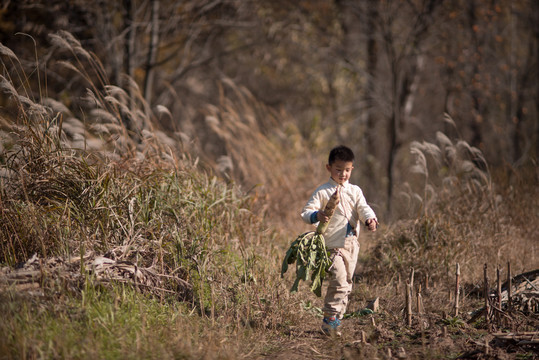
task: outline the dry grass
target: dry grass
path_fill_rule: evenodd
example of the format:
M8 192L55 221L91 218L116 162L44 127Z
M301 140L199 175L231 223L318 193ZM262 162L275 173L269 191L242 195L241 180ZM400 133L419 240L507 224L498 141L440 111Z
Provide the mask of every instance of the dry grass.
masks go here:
M437 143L411 143L411 152L417 160L410 170L418 174L421 181L413 185L405 184L402 194L408 212L414 214L409 222L398 223L395 233L399 234L393 247L423 260L421 264L416 266L432 274L436 272L442 273L459 262L472 282L481 277L483 264L487 263L493 267L511 262L514 270L524 271L539 265L534 253L536 247L533 234L534 230L530 223L538 204L535 196L527 197L526 190L536 194L536 189L519 189L522 193L516 195L514 188L493 181L491 173L484 157L479 149L472 147L462 140L451 141L443 134L437 133ZM522 257L522 252L530 252L531 258ZM528 221L517 221L520 217Z
M17 290L33 286L3 288L7 317L1 332L15 335L1 342L2 353L17 356L113 357L118 356L209 357L217 351L225 358L236 358L239 351L252 352L246 345L254 329L276 329L284 320L288 292L278 282L278 271L273 261L281 254L275 246L267 246L276 236L252 210L257 195L248 197L234 184L217 179L183 152L182 141L163 134L152 122L153 116L141 98L127 99L125 90L107 84L98 61L79 47L78 42L64 33L54 37L55 44L73 55L75 63L61 62L62 66L87 82L89 86L85 106L76 117L73 111L57 101L37 97L24 85L31 80L23 77L24 71L4 65L5 73L18 75L1 77L2 87L10 97L9 109L18 119L9 118L9 112L2 117L1 190L0 255L4 273L13 274L15 266L30 266L27 260L37 253L38 292L19 295ZM232 155L244 162L239 168L241 173L255 179L270 162L258 163L262 158L256 150L279 153L261 133L262 129L255 129L256 134L243 151ZM50 347L47 339L58 339L58 328L65 327L74 306L88 309L80 319L76 316L72 335ZM117 264L114 282L106 281L91 267L100 256L105 256ZM145 314L151 310L155 295L169 317L160 327L144 320ZM157 285L137 283L139 272L156 274L161 281ZM242 120L229 103L219 114L231 122ZM79 330L85 322L103 324L94 334ZM143 291L141 295L124 297L123 283ZM115 306L104 311L108 317L103 319L99 309L110 302L109 291L113 294ZM121 309L140 301L140 308L130 316ZM248 139L252 129L241 128L233 136ZM124 281L116 279L119 265L128 270ZM165 341L169 346L158 345L164 334L179 334ZM45 312L46 317L34 317L35 312ZM232 132L234 123L229 123L225 129ZM108 345L112 340L121 350ZM34 302L34 294L40 299L40 305ZM188 321L174 321L178 316ZM178 284L190 284L180 289ZM10 304L22 303L22 308Z
M511 262L514 273L537 268L537 186L526 177L513 179L513 187L505 186L510 180L496 180L479 150L439 133L435 143L413 143L411 150L417 161L410 168L417 173L403 189L402 212L407 218L381 227L375 235L362 234L362 255L342 339L326 338L319 333L321 301L305 289L289 294L293 273L280 280L280 265L289 242L302 231L298 212L309 191L323 176L323 163L312 155L287 117L263 106L246 90L225 79L217 103L203 108L207 130L199 143L185 143L185 134L164 134L154 120L161 114L170 115L167 109L158 106L153 113L133 84L135 99L128 98L128 91L109 84L98 60L66 32L54 37L54 44L69 58L59 65L88 86L87 98L78 108L32 92L17 57L8 48L0 47L4 70L0 85L9 98L8 111L0 117L0 260L3 280L36 253L39 257L32 266L37 280L2 286L0 308L5 316L0 328L0 353L7 357L122 358L386 358L403 348L410 358L453 358L474 350L486 356L485 341L503 356L510 350L525 358L535 355L527 346L509 348L492 340L484 323L467 324L471 311L481 305L480 291L483 264L488 262L491 279L495 266ZM403 320L404 285L413 267L417 284L423 287L423 311L408 328ZM457 262L462 266L463 291L460 317L451 316L454 267ZM531 330L538 325L533 316L512 313L512 323L495 325L501 329ZM114 281L103 281L103 275L90 266L99 255L115 261ZM382 308L374 315L360 315L367 301L380 296ZM137 283L137 271L158 282ZM118 269L126 269L122 280ZM212 167L222 178L212 175ZM212 145L206 153L204 144Z

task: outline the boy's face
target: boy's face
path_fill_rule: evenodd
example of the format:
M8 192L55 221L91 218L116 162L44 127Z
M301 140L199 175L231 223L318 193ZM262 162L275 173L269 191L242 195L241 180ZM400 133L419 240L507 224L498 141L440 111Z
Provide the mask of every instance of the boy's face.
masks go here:
M337 160L331 164L326 165L327 170L330 172L331 178L335 181L340 185L342 185L349 180L351 173L353 169L353 162L340 160Z

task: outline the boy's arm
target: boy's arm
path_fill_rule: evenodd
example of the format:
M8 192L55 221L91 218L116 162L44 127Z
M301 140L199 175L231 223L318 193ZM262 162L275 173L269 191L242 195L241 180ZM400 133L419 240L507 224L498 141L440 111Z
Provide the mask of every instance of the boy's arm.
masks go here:
M359 196L357 207L357 211L361 221L364 222L370 231L375 231L378 227L378 221L375 213L372 209L368 204L361 190L360 189Z
M317 191L311 197L306 204L302 210L301 215L301 219L308 224L314 224L323 219L323 216L325 216L322 211L318 210L322 208L322 203L320 193L321 192Z

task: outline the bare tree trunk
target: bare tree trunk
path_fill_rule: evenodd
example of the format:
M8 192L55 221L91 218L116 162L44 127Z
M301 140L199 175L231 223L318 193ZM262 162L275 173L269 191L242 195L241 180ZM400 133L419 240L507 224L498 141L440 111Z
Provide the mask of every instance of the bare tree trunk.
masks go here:
M415 15L415 21L408 38L409 40L401 44L398 43L398 36L394 32L392 25L393 18L390 16L386 18L386 22L381 22L383 29L384 44L390 64L391 98L391 113L387 128L388 144L386 176L388 180L387 189L387 215L391 215L394 180L394 164L397 153L401 145L398 134L404 127L404 111L405 105L412 91L412 87L416 77L416 74L420 65L419 52L420 45L430 25L434 11L441 4L441 0L425 0L422 4L421 8Z
M367 31L367 81L366 92L367 114L367 129L370 130L374 128L375 120L373 112L374 104L375 78L378 59L378 46L375 37L375 26L378 16L378 1L368 1ZM367 149L372 150L374 147L374 141L373 136L367 135Z
M335 124L335 126L328 126L329 129L334 129L335 136L338 142L342 144L345 140L341 131L340 132L341 124L340 126L341 121L339 117L338 95L334 85L335 81L334 71L331 67L327 69L326 80L328 84L328 97L329 107L331 111L331 116L329 116L332 124Z
M536 70L539 66L539 2L535 1L531 3L533 4L531 18L532 16L532 34L535 41L533 48L533 53L529 55L533 59L532 64L534 70L535 76L535 89L530 89L533 92L535 90L535 117L536 121L535 128L536 133L535 136L535 161L539 160L539 71ZM537 179L539 182L539 170L537 173L538 178Z
M387 18L388 23L382 22L382 29L384 41L384 45L390 65L390 75L391 82L390 86L391 94L391 113L388 124L387 129L388 146L386 168L386 174L388 181L386 192L387 200L387 204L386 209L388 217L391 212L391 207L393 188L393 165L397 150L397 123L399 119L398 112L398 77L400 69L398 66L398 61L395 49L396 46L393 35L392 30L391 18Z
M151 11L152 15L151 24L151 30L150 47L148 53L148 57L146 67L146 71L144 85L144 98L147 104L151 105L151 100L153 88L154 76L154 67L156 62L159 40L159 0L152 0L152 7Z
M536 71L535 90L535 95L536 117L535 115L536 120L535 131L536 129L535 139L535 143L536 147L535 152L535 157L536 163L539 159L539 71ZM537 41L536 49L539 49L539 30L536 33L536 43ZM536 54L535 60L536 58L536 66L539 66L539 62L537 60L538 56ZM537 173L537 179L539 182L539 170ZM537 6L537 11L539 14L539 6ZM535 26L539 27L539 25Z
M127 29L124 56L124 66L125 72L130 78L134 80L135 72L135 60L136 56L135 51L136 36L135 19L135 7L134 0L124 0L125 16L124 22ZM125 86L127 89L131 101L130 108L134 107L134 89L129 85L129 81L126 81Z
M527 21L530 25L530 31L533 36L530 36L528 41L527 56L524 64L515 69L517 74L516 78L512 79L511 90L511 99L512 103L510 116L514 125L512 141L513 153L513 163L518 164L524 162L529 155L530 146L523 146L526 142L526 137L523 129L526 119L525 108L527 99L525 94L529 91L533 94L533 84L534 78L529 75L535 73L537 78L539 72L536 70L538 65L537 58L539 47L539 26L536 22L539 14L531 14ZM536 5L537 12L539 12L539 6ZM538 93L535 97L539 98ZM536 100L535 104L538 105Z
M375 27L378 20L378 0L370 0L367 4L367 17L366 21L367 25L366 31L367 41L367 81L365 97L366 107L366 124L364 162L366 169L366 173L370 175L369 182L372 186L375 182L376 176L375 162L372 159L378 158L377 149L378 147L375 142L375 134L376 117L374 112L375 106L375 86L376 72L378 60L378 44L375 36L376 32Z
M96 19L95 27L98 39L103 43L108 44L107 48L110 54L111 78L114 84L121 86L121 75L123 71L123 53L122 48L123 42L118 40L121 36L114 25L114 21L113 16L121 5L114 3L112 4L106 1L99 1L100 12Z
M396 112L397 109L394 110L389 121L388 133L389 143L389 147L386 172L388 180L387 191L387 215L391 215L392 207L393 188L394 176L393 165L398 150L397 135L397 131L398 115Z
M522 134L523 112L523 96L522 91L519 90L517 96L515 103L516 112L513 116L514 127L512 140L513 152L513 162L515 163L519 162L524 154L523 153L521 144Z
M417 61L412 59L413 65L407 69L397 65L402 61L393 56L392 61L392 105L392 112L389 120L388 129L389 149L388 153L387 168L388 187L387 190L387 209L388 215L391 215L394 180L394 162L401 143L398 137L398 132L404 128L403 113L406 102L411 93L412 80L417 72ZM394 50L390 53L394 54Z
M535 157L536 163L539 159L539 73L537 70L536 73L536 78L535 85L536 83L535 92L536 120L536 126L535 143L536 147L535 152ZM536 39L538 44L537 45L539 49L539 31L536 33L538 33ZM539 182L539 170L537 173L537 179ZM538 63L536 59L537 66L539 66L539 62ZM537 60L537 55L536 58Z
M474 146L479 147L483 140L480 126L483 120L483 115L481 109L478 90L474 89L473 82L471 85L470 83L473 109L473 116L471 125L472 135L471 144ZM468 7L469 28L471 31L473 50L472 55L473 57L471 61L473 65L472 76L472 80L479 72L478 62L479 52L479 41L475 29L478 25L476 15L476 0L469 0Z

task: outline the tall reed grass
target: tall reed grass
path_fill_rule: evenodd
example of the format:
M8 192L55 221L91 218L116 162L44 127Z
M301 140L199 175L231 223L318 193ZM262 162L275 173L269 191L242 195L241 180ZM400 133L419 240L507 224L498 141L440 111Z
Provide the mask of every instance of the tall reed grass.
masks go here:
M404 278L412 267L421 276L430 276L431 280L440 282L451 281L455 264L460 263L470 283L480 281L484 263L490 264L491 270L511 262L514 270L525 271L538 266L534 236L530 236L531 223L523 223L520 229L515 221L520 217L531 219L525 208L537 208L536 197L530 198L523 191L516 196L514 189L509 194L505 184L495 182L490 169L481 151L461 139L451 140L444 134L438 131L435 142L411 142L410 149L412 163L409 168L408 182L402 185L399 214L403 220L394 223L374 250L374 263L369 262L376 273L383 268L392 270L388 273ZM453 123L450 117L446 114L446 121ZM533 188L532 193L538 192Z
M21 63L9 49L2 47L3 75L0 79L1 88L7 96L8 110L2 116L1 181L0 262L12 268L22 265L35 254L40 259L42 306L12 290L2 290L7 317L1 332L12 335L1 340L2 353L17 357L153 357L161 353L165 357L200 357L217 348L226 357L224 341L233 335L243 339L242 331L257 327L276 326L277 318L268 314L277 311L269 306L280 294L275 292L276 281L268 271L271 248L256 249L263 242L276 236L252 210L254 198L247 195L233 183L220 180L183 150L182 140L163 133L153 120L155 116L138 92L136 99L129 99L125 90L109 84L99 61L66 32L52 36L53 43L74 61L63 60L58 64L87 85L87 95L77 113L59 102L32 91L28 85L35 80L26 75ZM93 272L91 260L99 256L134 267L144 269L159 279L159 286L135 287L144 294L130 296L132 282L102 283ZM46 273L45 260L54 256L74 265L79 276ZM217 339L219 346L202 348L211 339ZM262 147L270 145L262 136L254 136ZM154 308L154 297L160 300L161 311ZM245 175L250 171L247 165L238 165ZM238 344L231 346L231 354L237 354ZM57 338L65 330L73 336ZM163 324L147 324L163 318ZM243 155L256 156L256 150ZM33 314L44 311L44 318ZM165 334L177 334L165 340ZM56 302L64 308L56 310Z

